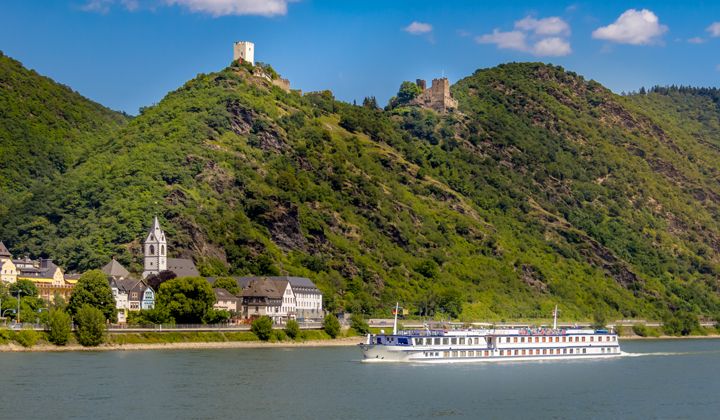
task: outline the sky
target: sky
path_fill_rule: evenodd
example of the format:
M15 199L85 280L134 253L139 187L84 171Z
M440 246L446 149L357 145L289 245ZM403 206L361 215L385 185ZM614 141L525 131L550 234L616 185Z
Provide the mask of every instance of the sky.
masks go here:
M331 90L338 99L350 102L374 95L382 105L396 92L402 80L428 79L445 76L453 83L478 69L515 61L539 61L558 65L599 82L618 93L655 85L720 86L720 1L602 1L364 0L4 0L0 1L0 50L29 67L112 109L135 115L140 107L152 105L196 75L219 70L231 63L233 41L244 40L255 42L255 59L270 64L295 87L304 91Z

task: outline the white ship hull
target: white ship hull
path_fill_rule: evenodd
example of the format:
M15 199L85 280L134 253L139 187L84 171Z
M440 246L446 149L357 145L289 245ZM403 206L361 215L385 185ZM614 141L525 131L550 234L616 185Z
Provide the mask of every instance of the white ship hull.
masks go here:
M541 334L527 334L525 330L477 331L426 332L416 332L387 335L369 335L365 343L360 345L364 362L448 363L493 362L614 358L622 355L616 334L591 330L550 330Z

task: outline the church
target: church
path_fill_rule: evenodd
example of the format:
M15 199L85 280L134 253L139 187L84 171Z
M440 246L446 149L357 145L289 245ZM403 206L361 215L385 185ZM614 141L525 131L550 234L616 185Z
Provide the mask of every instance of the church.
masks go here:
M136 311L154 308L156 291L146 283L145 279L152 275L157 275L163 271L171 271L178 277L196 276L200 275L192 259L172 258L167 258L168 247L165 233L161 228L158 218L154 217L152 225L143 243L143 272L140 280L134 276L114 258L100 270L108 277L118 312L118 321L122 323L126 322L128 311Z

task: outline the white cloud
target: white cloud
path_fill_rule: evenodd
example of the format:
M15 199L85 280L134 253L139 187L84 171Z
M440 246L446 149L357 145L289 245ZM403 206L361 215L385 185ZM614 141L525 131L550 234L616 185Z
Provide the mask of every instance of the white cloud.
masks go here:
M570 25L559 17L551 17L540 19L538 19L528 16L515 22L515 28L521 30L529 32L533 32L537 35L559 35L568 36L570 33Z
M705 39L700 37L699 37L688 38L687 42L693 44L701 44L705 42Z
M629 9L619 16L615 22L607 26L598 28L592 33L592 37L596 39L600 39L618 43L636 45L645 45L657 43L662 35L668 30L668 27L659 23L658 17L651 11L647 9L638 10L634 9Z
M119 4L129 11L137 11L143 4L148 8L153 8L159 5L182 7L193 13L209 14L215 17L230 15L243 15L274 16L287 14L288 3L297 0L87 0L81 9L89 12L108 13L112 7Z
M527 51L526 36L525 32L517 31L502 32L497 29L495 29L492 34L487 34L479 36L475 38L476 42L483 44L494 44L501 49L509 49L523 51Z
M414 21L402 30L414 35L419 35L426 34L431 32L433 28L431 24L420 22Z
M538 56L564 56L568 55L572 52L570 44L564 39L557 37L543 38L533 46L532 53Z
M708 31L712 37L720 37L720 22L715 22L706 28L707 33Z
M231 15L250 15L267 16L265 17L287 14L287 7L290 0L164 0L167 5L177 5L188 9L190 12L197 13L209 14L215 17Z
M88 0L85 4L80 7L83 11L100 13L104 14L109 12L110 8L114 2L114 0Z
M514 23L515 30L505 32L495 28L492 33L479 36L475 38L476 42L482 44L495 44L497 48L514 50L528 53L538 56L563 56L568 55L573 51L566 37L570 35L570 26L562 19L558 17L551 17L539 19L528 16Z

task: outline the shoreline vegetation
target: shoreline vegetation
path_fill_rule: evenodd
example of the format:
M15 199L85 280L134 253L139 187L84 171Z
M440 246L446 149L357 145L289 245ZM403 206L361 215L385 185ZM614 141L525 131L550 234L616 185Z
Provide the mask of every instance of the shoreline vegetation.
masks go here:
M258 348L299 348L353 346L363 341L364 336L349 328L333 338L322 330L304 330L294 339L289 338L282 330L275 329L268 340L261 340L254 332L189 332L191 331L120 333L108 333L104 343L97 346L82 346L74 337L65 345L54 345L48 341L46 332L27 330L14 331L7 329L0 329L0 353L15 352L123 351L153 350L253 349ZM720 339L720 331L713 333L709 328L689 335L665 335L660 328L648 327L640 329L622 326L619 332L622 341L647 340L709 339ZM370 333L378 333L381 328L370 328Z

